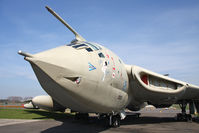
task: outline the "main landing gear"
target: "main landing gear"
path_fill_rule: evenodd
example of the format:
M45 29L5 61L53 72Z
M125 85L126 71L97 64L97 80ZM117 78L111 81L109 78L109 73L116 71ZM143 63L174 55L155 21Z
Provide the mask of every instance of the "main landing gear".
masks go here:
M107 115L107 116L109 120L109 126L111 127L115 127L115 128L120 126L120 120L121 120L125 119L126 115L125 110L121 110L120 112L116 113L112 112L112 113Z
M180 121L192 121L191 110L189 115L188 113L187 115L186 111L187 103L186 101L181 101L183 102L179 104L179 105L181 109L181 113L178 113L177 116L177 120ZM191 108L190 105L189 107Z
M119 114L115 115L110 115L108 116L109 120L109 126L112 127L116 128L120 126L120 122L121 118Z

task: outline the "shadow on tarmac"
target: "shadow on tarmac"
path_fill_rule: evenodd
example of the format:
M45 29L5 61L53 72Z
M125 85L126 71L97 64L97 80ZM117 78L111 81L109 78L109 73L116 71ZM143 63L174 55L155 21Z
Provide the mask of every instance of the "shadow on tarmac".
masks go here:
M95 117L92 117L88 119L90 120L63 120L62 123L63 121L62 125L50 128L46 130L42 131L42 133L60 132L71 132L92 133L96 133L104 131L109 129L110 128L106 125L108 124L105 119L99 120ZM170 123L175 122L173 123L177 122L174 117L163 118L157 117L143 117L137 118L134 116L128 116L123 120L121 122L121 126L124 125L131 125L150 124ZM134 129L130 130L133 131L134 131ZM135 129L136 131L139 129Z
M87 119L78 119L80 120L75 119L75 116L71 114L61 113L54 113L43 111L29 111L27 112L33 113L37 113L43 116L42 118L37 118L40 119L47 119L51 118L61 122L63 123L61 125L49 128L41 132L44 133L52 133L56 132L60 133L65 132L72 132L91 133L95 133L104 131L109 129L108 125L108 121L106 119L102 119L100 120L96 117L90 117ZM121 121L121 125L128 125L151 124L170 123L174 122L172 123L179 122L174 118L176 117L157 117L143 116L139 118L138 118L133 115L128 115L125 119ZM199 123L199 119L197 118L193 120L195 121L193 122Z
M165 123L173 122L177 122L175 118L176 117L156 117L144 116L137 118L136 118L133 116L127 116L121 123L121 125L126 125L141 124L146 124Z
M54 120L62 122L62 125L61 125L46 129L47 130L42 131L42 133L53 133L58 132L56 133L68 132L72 132L91 133L95 133L103 131L109 129L109 127L107 127L107 124L105 119L100 120L96 117L90 117L87 119L76 119L74 114L61 113L57 112L51 112L39 110L26 110L27 112L32 113L38 114L42 116L43 117L32 118L35 119L54 119Z
M96 118L89 118L89 120L65 120L61 122L63 122L62 125L50 128L43 131L41 132L44 133L52 133L56 132L60 133L64 132L65 133L65 132L84 133L96 133L104 131L110 128L106 126L105 122L101 120L97 120Z

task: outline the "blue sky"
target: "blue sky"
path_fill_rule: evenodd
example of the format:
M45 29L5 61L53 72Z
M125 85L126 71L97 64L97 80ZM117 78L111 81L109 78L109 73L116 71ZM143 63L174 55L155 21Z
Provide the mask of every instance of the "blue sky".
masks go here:
M5 98L9 96L35 96L45 93L39 84L28 62L24 61L22 57L17 54L17 50L22 50L33 54L45 50L69 43L75 37L45 9L45 5L49 6L54 10L85 38L89 41L96 42L110 49L118 55L127 64L134 64L162 74L169 73L171 77L194 84L199 85L199 0L169 0L165 1L155 0L84 0L75 0L71 1L61 0L0 0L0 60L0 98Z

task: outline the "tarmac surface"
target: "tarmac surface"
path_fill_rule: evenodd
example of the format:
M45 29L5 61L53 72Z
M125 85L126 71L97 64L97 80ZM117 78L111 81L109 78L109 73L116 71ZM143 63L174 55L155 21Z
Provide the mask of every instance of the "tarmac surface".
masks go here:
M99 133L97 132L106 133L199 133L199 121L196 117L193 122L178 122L176 119L176 113L179 113L179 110L173 109L145 109L139 112L141 113L140 118L135 117L132 112L129 112L127 117L123 120L121 122L121 126L118 128L110 128L105 125L107 124L104 119L100 120L98 120L96 116L92 116L87 120L77 120L73 118L75 117L68 117L62 120L24 120L0 119L0 132L3 133L22 133L20 132L36 133L40 132L45 133L58 133L62 132L79 133L77 132L84 133Z

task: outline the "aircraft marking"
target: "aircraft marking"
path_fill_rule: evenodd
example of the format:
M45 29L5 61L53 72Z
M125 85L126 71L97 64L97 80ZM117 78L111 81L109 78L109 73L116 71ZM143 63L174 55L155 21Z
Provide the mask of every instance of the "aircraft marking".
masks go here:
M122 96L120 94L118 97L118 100L122 100Z
M109 58L109 56L110 55L106 54L106 57Z
M102 80L103 82L107 74L107 67L108 69L107 65L108 65L106 61L105 60L102 67L102 71L104 74Z
M89 71L95 70L96 68L90 63L88 63L89 67Z
M112 76L112 78L115 78L115 73L113 71Z

